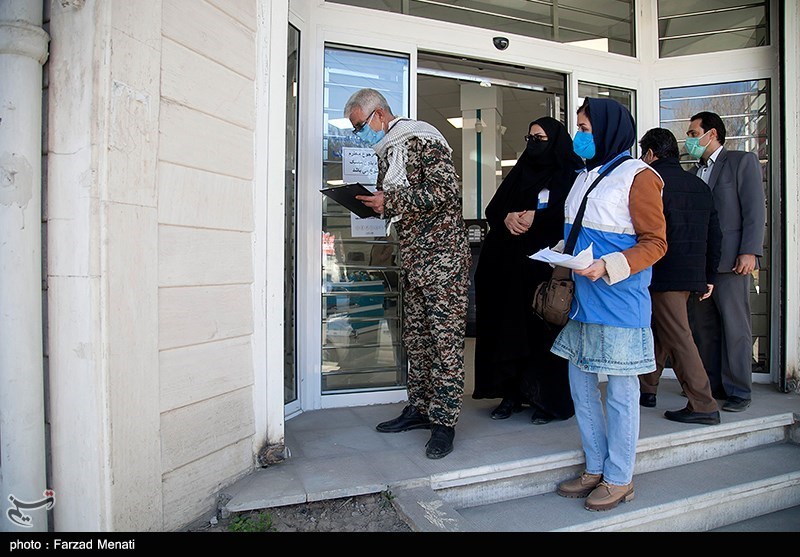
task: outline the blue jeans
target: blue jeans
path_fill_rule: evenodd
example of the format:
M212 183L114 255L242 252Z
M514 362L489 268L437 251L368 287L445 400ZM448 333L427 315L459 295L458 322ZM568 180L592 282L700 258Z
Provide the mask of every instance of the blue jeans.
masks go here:
M605 412L600 390L598 374L582 371L570 361L569 368L569 381L586 462L586 471L593 474L601 474L607 483L620 486L629 484L632 480L635 463L636 444L638 439L640 419L639 410L639 376L609 375L608 380Z

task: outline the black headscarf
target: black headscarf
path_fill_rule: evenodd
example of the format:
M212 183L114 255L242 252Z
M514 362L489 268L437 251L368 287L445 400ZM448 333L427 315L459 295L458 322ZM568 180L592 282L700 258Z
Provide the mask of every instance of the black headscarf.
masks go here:
M589 113L588 117L591 123L596 152L594 157L586 161L586 168L592 169L607 163L623 152L629 152L636 139L635 122L630 112L618 101L611 99L587 98L589 106Z
M530 124L538 124L548 136L548 141L539 143L531 141L510 172L500 185L486 209L486 215L491 225L500 226L508 213L536 208L538 194L541 189L548 188L550 192L550 204L557 204L565 199L575 177L575 170L583 167L583 162L574 152L571 138L565 126L559 121L550 117L541 117Z

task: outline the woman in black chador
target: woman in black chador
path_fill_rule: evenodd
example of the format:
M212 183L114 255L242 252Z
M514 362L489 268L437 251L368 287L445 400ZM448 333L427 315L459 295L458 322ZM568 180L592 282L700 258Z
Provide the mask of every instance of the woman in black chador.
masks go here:
M585 165L574 152L571 138L562 122L544 116L530 124L526 150L501 184L486 209L489 231L480 252L475 277L476 325L474 399L502 398L502 402L491 414L492 419L504 419L521 410L524 403L533 408L532 423L543 424L555 419L567 419L575 414L568 381L567 361L551 353L550 348L560 329L545 322L532 312L532 300L535 287L550 276L552 269L549 264L531 260L528 256L545 247L552 247L563 238L564 202L578 170Z

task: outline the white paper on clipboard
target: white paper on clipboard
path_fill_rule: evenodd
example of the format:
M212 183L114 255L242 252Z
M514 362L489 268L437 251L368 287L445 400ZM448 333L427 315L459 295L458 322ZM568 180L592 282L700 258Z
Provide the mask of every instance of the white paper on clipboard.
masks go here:
M376 217L371 217L363 218L359 217L351 212L351 237L384 237L386 234L386 220ZM377 187L373 185L364 185L368 190L375 192Z

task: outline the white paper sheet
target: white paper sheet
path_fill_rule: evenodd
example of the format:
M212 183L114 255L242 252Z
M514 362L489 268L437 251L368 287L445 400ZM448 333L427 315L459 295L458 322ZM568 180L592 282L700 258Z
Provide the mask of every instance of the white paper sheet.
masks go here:
M587 248L575 255L567 255L554 251L548 247L528 256L532 259L545 262L572 269L584 269L591 265L594 259L591 243Z

